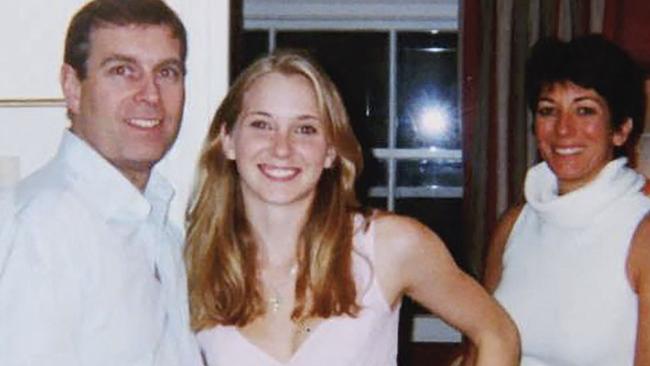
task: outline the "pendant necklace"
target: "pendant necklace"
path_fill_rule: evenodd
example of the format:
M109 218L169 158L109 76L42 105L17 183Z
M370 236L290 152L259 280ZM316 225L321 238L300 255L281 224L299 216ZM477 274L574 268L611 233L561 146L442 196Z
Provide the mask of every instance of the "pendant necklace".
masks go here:
M281 294L281 290L290 282L294 279L298 269L297 264L294 264L290 269L287 278L283 281L278 284L267 283L272 293L272 294L267 301L273 313L277 313L282 305L283 301Z

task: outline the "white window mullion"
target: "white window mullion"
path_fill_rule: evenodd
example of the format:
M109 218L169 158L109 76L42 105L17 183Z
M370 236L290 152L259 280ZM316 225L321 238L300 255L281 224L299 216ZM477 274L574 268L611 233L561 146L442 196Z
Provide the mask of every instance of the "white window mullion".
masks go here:
M389 35L389 113L388 150L396 149L397 121L397 33L395 29L391 29ZM393 156L387 159L388 178L387 210L394 211L395 205L396 174L397 170L397 161Z
M276 42L277 30L274 28L268 28L268 49L269 53L271 53L276 49L276 45L277 41Z
M377 148L372 149L373 156L378 159L386 159L391 158L409 160L434 159L462 162L462 150L458 149L448 149L432 147L430 148L405 148L399 149Z

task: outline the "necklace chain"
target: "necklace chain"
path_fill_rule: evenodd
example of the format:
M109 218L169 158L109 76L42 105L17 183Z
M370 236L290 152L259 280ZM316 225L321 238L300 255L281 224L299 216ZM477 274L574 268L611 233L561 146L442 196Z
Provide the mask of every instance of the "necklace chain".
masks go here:
M311 333L312 329L312 327L308 324L306 319L304 318L302 318L295 322L295 323L297 326L300 333Z
M267 285L272 292L267 301L269 305L272 312L277 313L284 302L281 295L281 290L288 284L294 280L298 269L297 264L293 264L289 270L287 278L277 284L273 284L267 281Z
M295 264L290 267L287 276L288 277L279 283L273 284L267 281L267 287L271 290L272 294L267 301L268 304L272 313L277 313L280 309L284 302L280 291L288 284L294 280L297 274L298 266L299 265ZM309 324L307 319L303 318L293 322L295 323L299 333L308 334L312 332L312 328Z

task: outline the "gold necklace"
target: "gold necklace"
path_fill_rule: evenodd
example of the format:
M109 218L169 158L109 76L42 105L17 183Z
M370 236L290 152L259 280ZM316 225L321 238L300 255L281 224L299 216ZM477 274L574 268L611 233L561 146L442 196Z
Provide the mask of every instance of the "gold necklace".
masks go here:
M307 319L303 318L302 318L295 322L295 323L297 326L300 333L302 333L306 334L311 333L312 329L312 327L308 324Z
M272 292L267 301L272 312L277 313L284 301L281 295L281 290L290 282L294 279L298 269L297 264L293 264L290 269L287 278L278 284L273 284L267 281L267 285Z

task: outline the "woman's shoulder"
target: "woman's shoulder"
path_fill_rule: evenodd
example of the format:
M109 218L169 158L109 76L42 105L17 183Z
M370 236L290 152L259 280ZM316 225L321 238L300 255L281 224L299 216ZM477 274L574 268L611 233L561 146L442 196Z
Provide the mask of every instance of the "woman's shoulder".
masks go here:
M376 251L384 254L380 255L392 263L407 262L419 254L429 250L432 247L444 247L444 244L437 234L425 225L416 219L408 216L400 215L383 211L376 211L369 219L372 227Z
M422 276L423 271L433 268L447 268L452 261L444 243L433 231L416 219L411 217L384 212L376 212L371 218L371 222L375 244L375 268L379 282L389 303L393 304L404 292L408 288L419 280Z
M384 242L399 243L405 244L414 240L422 239L422 237L437 238L437 236L433 231L416 219L412 217L397 214L384 211L375 211L370 218L370 222L374 227L377 239Z
M649 211L639 223L633 236L627 260L627 270L630 283L637 293L644 288L650 293L650 269L647 265L650 260L650 213Z
M642 193L647 196L650 196L650 179L647 179L647 177L644 185L642 189Z
M483 284L489 292L493 292L500 281L503 268L503 257L505 252L505 248L513 228L523 209L526 204L517 204L506 210L499 220L491 234L486 252L485 263L482 279Z
M500 217L491 235L491 239L492 245L499 245L504 246L510 234L515 223L519 217L525 205L526 204L517 204L507 209Z

